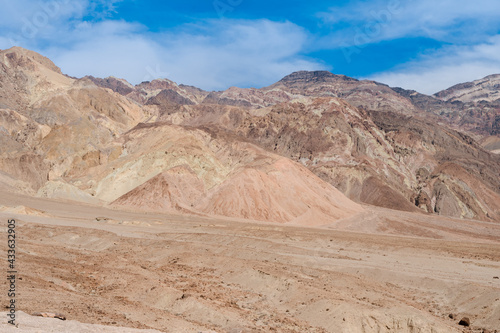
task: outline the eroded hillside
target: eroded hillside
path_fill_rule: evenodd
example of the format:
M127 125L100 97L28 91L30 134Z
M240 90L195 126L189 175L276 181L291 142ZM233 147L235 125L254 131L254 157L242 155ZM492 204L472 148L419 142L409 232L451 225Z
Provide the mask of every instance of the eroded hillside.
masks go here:
M372 81L362 81L326 72L297 72L268 87L257 89L230 88L222 92L208 92L164 79L133 85L121 79L88 77L77 79L66 76L49 60L33 52L18 48L1 51L2 85L1 108L3 152L0 162L0 181L10 188L32 195L69 199L104 204L129 205L150 209L175 210L197 214L210 214L285 222L299 221L314 212L321 212L313 224L343 216L337 207L345 206L347 215L360 209L343 195L354 201L393 209L493 221L500 219L500 156L485 151L475 140L495 151L498 141L491 130L478 130L468 122L466 109L481 114L484 110L475 106L479 101L452 101L438 94L441 99L397 89ZM496 122L485 119L480 128L494 128ZM474 84L474 97L485 83ZM296 193L293 200L287 200L287 193Z

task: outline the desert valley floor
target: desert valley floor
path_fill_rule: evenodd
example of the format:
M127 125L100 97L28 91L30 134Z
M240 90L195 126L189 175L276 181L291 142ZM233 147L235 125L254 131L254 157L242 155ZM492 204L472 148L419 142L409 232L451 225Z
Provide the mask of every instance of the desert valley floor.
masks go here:
M116 210L76 203L28 197L1 192L0 220L16 218L18 242L18 328L10 327L2 321L1 332L336 332L495 332L500 326L500 224L464 220L364 206L365 211L347 219L338 220L335 224L315 228L214 217L170 215ZM67 321L28 316L35 312L51 312L65 314ZM472 322L469 329L457 324L465 316ZM6 293L1 293L2 305L7 303Z

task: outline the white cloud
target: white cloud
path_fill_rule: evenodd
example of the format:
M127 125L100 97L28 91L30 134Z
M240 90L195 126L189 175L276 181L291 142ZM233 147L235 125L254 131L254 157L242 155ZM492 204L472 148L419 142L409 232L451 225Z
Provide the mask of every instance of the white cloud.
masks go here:
M134 83L165 76L177 82L194 85L206 89L226 89L229 85L244 86L261 86L273 83L293 71L326 68L322 64L299 56L307 39L307 32L298 26L289 22L274 22L267 20L248 21L240 20L212 20L193 25L187 25L177 28L175 32L151 34L140 25L117 21L106 21L98 23L81 23L68 33L68 38L73 38L71 46L53 47L45 50L45 54L59 65L63 71L71 75L80 77L85 75L106 76L112 75L124 78Z
M31 21L32 24L41 25L42 22L47 21L45 25L50 24L62 18L68 18L82 15L85 9L89 4L88 0L47 0L43 1L23 0L18 0L16 1L2 1L2 10L0 13L0 28L8 27L14 29L20 29L27 21Z
M416 90L423 93L432 94L456 84L481 78L494 73L500 73L500 37L497 33L500 29L500 2L496 0L438 0L378 0L370 1L358 0L350 2L346 5L333 7L328 12L319 14L324 23L332 29L332 33L320 40L319 48L334 48L342 49L349 63L351 56L361 52L366 45L403 38L425 37L438 41L444 46L439 50L424 54L417 54L413 60L387 71L369 76L368 78L391 85ZM397 55L387 54L397 61ZM391 52L390 47L386 52Z
M64 73L81 78L86 75L92 75L100 77L115 76L121 77L134 82L139 77L145 77L145 66L149 63L154 64L159 62L161 58L161 48L152 41L142 35L142 27L119 21L107 21L99 23L81 23L72 31L67 33L73 37L72 44L46 48L42 52L58 65Z
M370 76L368 79L374 80L388 84L394 87L401 87L418 91L427 94L432 94L452 86L458 83L466 82L482 78L488 75L493 74L500 73L500 34L489 39L487 43L483 43L473 46L451 46L432 54L426 55L395 70Z
M266 20L250 21L223 21L211 21L197 27L198 32L186 31L179 34L170 34L163 36L161 43L167 56L165 66L174 79L183 77L185 81L191 84L218 89L223 89L227 84L239 86L260 86L264 84L270 84L293 71L303 69L307 70L324 68L324 66L314 61L308 60L299 56L307 39L307 33L301 28L294 24L287 22L279 23Z
M23 0L17 1L4 1L2 4L2 10L0 13L0 27L3 37L11 43L21 46L32 47L40 41L58 33L62 27L64 29L69 25L72 20L81 19L86 12L86 10L89 5L89 1L85 0L47 0L43 1Z
M89 75L103 77L112 75L124 78L134 83L161 77L166 77L180 83L190 84L206 89L224 89L231 85L244 86L261 86L273 83L294 70L322 69L326 67L319 62L300 55L304 48L309 32L290 22L275 22L268 20L207 20L180 26L166 32L151 33L145 25L109 19L107 14L114 11L114 4L122 0L47 0L40 2L30 0L10 1L0 15L0 48L7 48L16 45L37 51L50 58L67 74L78 77Z
M500 2L496 0L439 0L386 0L364 1L351 1L348 5L333 7L327 12L318 14L324 23L335 28L333 33L323 40L323 44L331 46L342 44L361 46L367 44L407 37L427 37L438 40L461 43L480 40L488 33L496 33L500 27Z

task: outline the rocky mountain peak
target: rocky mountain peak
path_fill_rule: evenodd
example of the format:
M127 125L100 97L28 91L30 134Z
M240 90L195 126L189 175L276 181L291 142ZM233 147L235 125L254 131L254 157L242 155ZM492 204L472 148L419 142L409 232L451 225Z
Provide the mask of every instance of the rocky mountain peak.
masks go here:
M298 71L290 74L281 79L278 83L288 84L289 83L316 83L338 81L359 81L355 79L348 77L344 75L337 75L332 73L328 71Z
M484 101L491 102L500 101L500 74L492 74L481 79L470 82L463 83L455 85L445 90L439 92L434 95L435 97L445 101L477 102Z
M59 74L62 74L61 69L54 64L51 60L33 51L25 49L24 48L15 46L9 49L0 51L0 61L9 67L22 67L33 70L35 69L35 64L41 65Z
M112 76L103 79L101 78L96 78L91 76L84 77L88 79L97 85L103 87L108 88L123 95L127 95L135 90L135 87L123 79L116 78Z

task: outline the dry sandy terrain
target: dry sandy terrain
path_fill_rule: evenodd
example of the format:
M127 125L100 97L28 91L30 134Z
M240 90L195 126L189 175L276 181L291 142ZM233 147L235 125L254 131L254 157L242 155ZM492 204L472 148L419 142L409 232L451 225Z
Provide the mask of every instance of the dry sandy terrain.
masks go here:
M0 328L1 332L138 332L130 329L156 330L165 332L461 332L464 328L457 323L465 316L471 319L471 332L495 331L500 329L500 235L500 225L393 211L366 206L363 213L322 228L308 228L250 221L128 212L78 204L25 197L0 192L0 219L5 227L8 218L17 218L18 310L19 329L9 328L3 318ZM67 321L27 316L35 312L55 312L65 314ZM2 228L2 256L6 256L6 229ZM6 292L1 292L1 302L7 304ZM3 291L8 288L2 278Z

